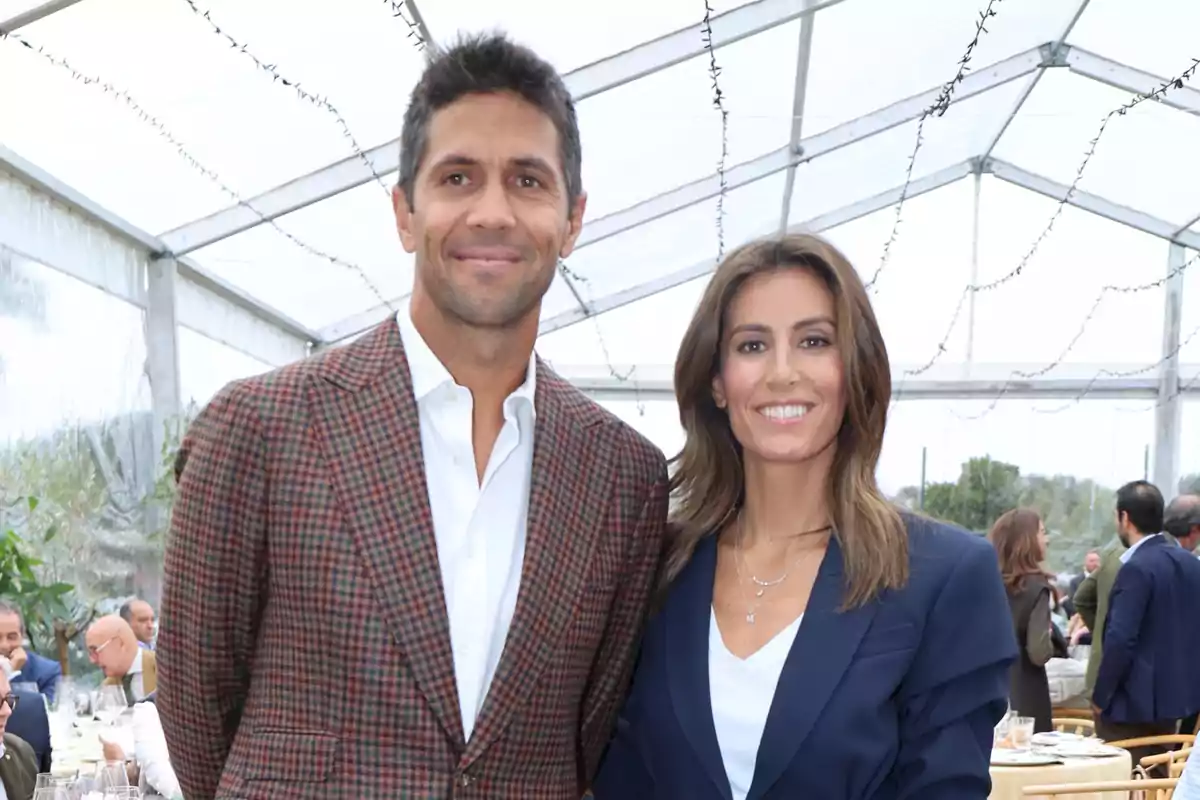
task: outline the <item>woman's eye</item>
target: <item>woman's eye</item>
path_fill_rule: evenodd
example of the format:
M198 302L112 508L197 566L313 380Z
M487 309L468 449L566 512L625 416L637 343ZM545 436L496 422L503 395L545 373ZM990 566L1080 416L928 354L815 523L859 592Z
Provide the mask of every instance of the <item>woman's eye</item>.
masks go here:
M466 183L467 179L463 173L451 173L444 178L443 182L453 186L460 186Z
M528 175L525 175L518 177L517 182L521 188L539 188L541 185L541 181L536 177Z
M801 346L805 348L812 348L829 346L831 343L827 337L813 335L815 336L808 336L801 340Z
M762 352L765 347L763 342L751 340L740 343L736 348L738 353L757 353Z

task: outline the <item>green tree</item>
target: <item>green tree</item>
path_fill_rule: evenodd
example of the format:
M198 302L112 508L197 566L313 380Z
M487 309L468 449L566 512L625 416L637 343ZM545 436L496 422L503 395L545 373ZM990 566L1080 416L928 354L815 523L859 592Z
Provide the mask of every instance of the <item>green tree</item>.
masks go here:
M1034 475L1022 476L1017 466L984 457L971 459L964 463L958 481L933 483L926 486L924 510L927 514L982 534L988 530L999 515L1012 508L1028 506L1042 515L1049 537L1047 565L1055 570L1078 569L1088 551L1104 546L1114 535L1112 511L1115 504L1115 492L1090 480L1067 475L1044 476ZM897 495L896 502L914 509L920 493L917 487L904 487Z

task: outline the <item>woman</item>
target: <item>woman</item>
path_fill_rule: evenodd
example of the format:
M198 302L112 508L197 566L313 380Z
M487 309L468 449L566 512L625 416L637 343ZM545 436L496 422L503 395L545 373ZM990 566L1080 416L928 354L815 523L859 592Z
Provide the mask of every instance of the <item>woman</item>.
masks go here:
M1011 668L1010 705L1017 714L1035 719L1035 732L1051 731L1052 708L1045 664L1057 653L1052 616L1053 594L1052 577L1040 567L1046 556L1047 536L1044 525L1038 513L1030 509L1013 509L997 518L988 536L995 550L1008 598L1013 626L1019 646L1019 657ZM1059 648L1066 649L1059 634Z
M883 498L874 480L891 392L889 360L863 284L843 255L818 237L794 235L744 245L720 264L684 338L676 365L675 386L686 439L673 479L677 531L666 569L667 595L645 634L640 662L614 739L592 789L597 800L815 798L822 800L985 800L989 791L988 769L993 727L1005 712L1009 666L1016 655L1006 600L992 551L983 539L933 521L901 514Z

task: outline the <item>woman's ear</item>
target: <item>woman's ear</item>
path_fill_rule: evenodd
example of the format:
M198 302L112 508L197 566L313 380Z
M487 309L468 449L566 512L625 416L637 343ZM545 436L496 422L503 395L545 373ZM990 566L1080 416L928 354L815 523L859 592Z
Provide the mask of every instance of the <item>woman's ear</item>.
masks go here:
M716 406L721 409L725 409L727 404L722 377L718 376L713 378L712 387L713 399Z

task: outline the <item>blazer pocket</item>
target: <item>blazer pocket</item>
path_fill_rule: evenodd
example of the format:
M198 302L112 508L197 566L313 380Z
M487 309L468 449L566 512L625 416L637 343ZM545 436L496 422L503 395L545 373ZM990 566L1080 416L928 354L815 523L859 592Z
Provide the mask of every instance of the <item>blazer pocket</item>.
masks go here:
M918 643L918 634L915 626L909 623L904 623L877 630L870 630L860 644L856 657L860 659L895 653L901 653L914 650Z
M251 756L245 765L244 776L246 780L263 780L309 782L325 782L336 765L340 741L338 737L326 733L265 730L257 730L249 738Z

